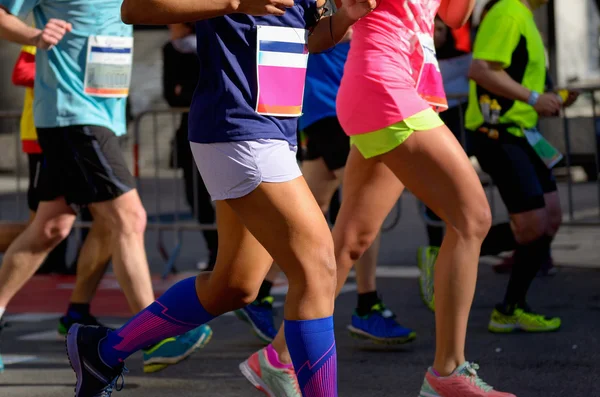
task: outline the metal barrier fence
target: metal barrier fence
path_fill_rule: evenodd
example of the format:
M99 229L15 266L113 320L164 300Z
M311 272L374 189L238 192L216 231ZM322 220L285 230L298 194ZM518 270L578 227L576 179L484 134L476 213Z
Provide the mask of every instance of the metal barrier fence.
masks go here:
M199 213L198 204L198 194L199 180L194 163L193 184L192 214L181 210L188 207L182 203L183 188L180 170L166 166L165 156L169 151L164 150L164 144L170 145L181 120L181 115L187 112L187 109L153 109L141 113L134 119L132 136L133 172L136 179L137 187L149 213L148 229L157 231L156 246L165 262L164 271L165 276L174 271L176 261L182 249L182 232L187 231L216 230L216 224L201 224L197 222ZM4 111L0 113L1 126L14 123L16 159L16 182L14 199L17 210L7 217L0 209L0 225L17 222L26 223L23 219L23 209L25 185L22 180L23 168L20 153L19 122L20 112ZM571 147L570 143L572 135L568 117L569 109L561 115L563 125L565 149L565 163L567 179L567 192L568 224L600 225L600 178L595 177L596 183L597 197L596 212L599 218L583 223L575 218L574 189L575 184L571 177ZM584 96L588 95L592 108L591 117L593 128L595 146L594 151L596 174L600 175L600 132L597 127L596 99L593 95L600 87L581 87ZM401 199L390 218L392 223L384 225L383 231L392 230L400 220L402 214ZM165 231L173 232L173 248L168 250L165 238ZM489 183L487 188L491 206L495 208L493 184ZM466 148L467 132L462 128L459 135L462 145ZM441 226L444 224L424 217L424 221L431 225ZM76 222L76 228L85 228L90 226L90 222ZM173 149L173 161L178 163L178 151ZM141 147L151 147L151 154L144 152ZM464 95L448 98L453 99L464 99ZM587 131L576 131L578 135ZM149 157L150 165L145 164Z

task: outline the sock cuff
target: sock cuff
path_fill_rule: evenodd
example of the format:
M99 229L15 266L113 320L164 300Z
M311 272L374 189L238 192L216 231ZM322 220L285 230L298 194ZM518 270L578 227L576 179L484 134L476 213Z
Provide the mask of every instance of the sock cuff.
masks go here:
M286 332L299 333L316 333L333 331L334 327L333 316L319 319L303 320L284 320L285 328Z

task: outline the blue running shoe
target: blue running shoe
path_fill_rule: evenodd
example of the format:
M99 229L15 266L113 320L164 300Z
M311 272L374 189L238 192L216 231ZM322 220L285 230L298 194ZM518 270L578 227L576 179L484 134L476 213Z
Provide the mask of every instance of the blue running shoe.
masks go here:
M207 345L212 337L213 333L212 329L207 325L203 325L177 337L168 338L147 350L143 350L143 368L145 373L152 373L157 372L171 365L174 365L184 360L197 350Z
M250 324L253 331L260 340L267 344L272 342L278 332L274 324L273 297L266 297L260 301L256 301L249 305L241 309L235 311L236 316L240 319Z
M76 374L77 380L75 391L75 397L111 397L113 390L120 391L124 385L123 381L120 386L117 385L118 381L127 371L123 363L116 367L109 367L102 360L99 355L99 344L111 330L105 327L86 326L75 324L69 329L66 340L67 352L71 365Z
M371 312L364 316L360 316L355 312L352 317L352 324L347 327L351 336L358 339L369 340L375 343L392 345L408 343L412 341L416 338L416 334L413 330L403 327L396 321L394 313L387 309L383 303L379 302L371 308Z

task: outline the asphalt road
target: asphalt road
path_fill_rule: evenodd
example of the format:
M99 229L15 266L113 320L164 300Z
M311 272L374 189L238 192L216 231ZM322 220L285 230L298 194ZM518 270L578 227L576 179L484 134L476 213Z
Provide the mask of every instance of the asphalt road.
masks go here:
M564 327L560 332L540 335L526 334L494 335L487 332L486 325L493 306L502 294L507 277L493 274L488 265L482 265L475 302L470 321L467 357L481 364L480 372L486 381L521 397L588 397L600 395L600 374L598 363L600 354L600 271L563 268L556 277L537 279L531 294L531 304L541 312L562 316ZM409 268L379 279L379 289L385 301L397 314L403 323L418 331L418 339L411 345L392 349L354 340L344 331L356 300L351 286L339 299L335 316L339 359L339 395L344 397L375 396L416 397L425 368L431 363L434 352L434 316L423 307L418 296L418 285ZM261 346L246 325L231 315L213 321L214 337L207 347L185 362L153 375L144 375L141 370L141 359L138 354L128 361L130 373L126 378L126 388L115 396L163 397L168 395L187 396L251 397L261 395L238 373L237 364ZM32 322L21 321L31 319L23 318L2 334L1 352L7 360L21 359L29 361L7 366L6 372L0 376L0 397L71 397L75 378L64 353L64 343L51 333L57 323L55 318ZM101 318L108 324L118 324L124 320L117 318Z

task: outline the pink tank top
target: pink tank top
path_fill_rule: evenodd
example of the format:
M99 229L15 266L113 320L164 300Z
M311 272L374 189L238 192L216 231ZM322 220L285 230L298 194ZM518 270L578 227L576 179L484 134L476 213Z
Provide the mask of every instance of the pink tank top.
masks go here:
M433 41L434 19L442 0L379 0L377 8L370 14L360 20L354 25L352 42L337 99L337 113L341 124L348 135L368 133L390 126L431 107L441 110L447 107L441 75L435 56Z

